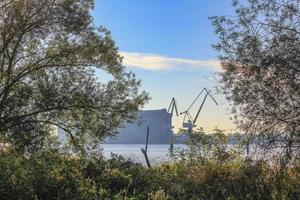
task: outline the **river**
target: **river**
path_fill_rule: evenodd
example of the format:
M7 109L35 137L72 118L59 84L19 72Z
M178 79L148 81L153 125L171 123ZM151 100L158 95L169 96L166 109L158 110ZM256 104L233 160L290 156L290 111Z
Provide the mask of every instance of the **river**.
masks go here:
M125 158L133 160L133 161L145 164L145 159L143 153L141 152L141 148L145 148L145 144L104 144L102 145L101 145L103 149L103 153L106 158L110 158L111 157L111 153L123 156ZM169 152L170 145L164 144L149 144L148 147L148 153L147 153L149 160L151 164L156 164L172 160L170 156L170 150ZM174 151L179 151L187 149L187 146L182 144L174 144Z

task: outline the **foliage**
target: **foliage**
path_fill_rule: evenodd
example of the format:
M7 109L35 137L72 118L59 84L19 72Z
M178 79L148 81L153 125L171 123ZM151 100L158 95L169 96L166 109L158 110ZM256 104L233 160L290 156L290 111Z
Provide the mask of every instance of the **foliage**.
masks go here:
M300 134L300 92L300 50L299 46L300 42L300 2L297 0L256 0L240 1L234 0L233 3L235 7L235 16L231 17L212 17L212 21L219 37L219 43L214 46L220 53L223 68L223 72L220 73L223 86L223 91L232 102L237 123L242 130L247 134L251 135L255 142L259 143L261 149L275 151L288 160L299 156L300 150Z
M126 72L117 48L108 31L101 27L95 27L90 12L93 7L93 0L1 0L0 5L0 133L1 140L10 144L16 149L22 151L33 152L42 147L53 126L61 128L76 147L88 140L101 139L106 136L114 133L116 129L123 121L132 119L139 108L148 98L147 94L138 90L140 83L132 72ZM95 74L100 69L111 77L110 81L101 83Z
M28 156L11 151L1 152L0 163L0 199L105 199L126 199L130 200L139 199L149 199L153 200L168 199L221 199L299 199L300 195L300 170L299 165L291 167L288 169L281 180L282 189L278 187L278 179L273 177L277 176L276 169L264 162L259 162L250 164L242 161L220 162L216 160L208 159L200 161L181 161L154 166L150 169L115 155L110 159L106 160L100 157L87 158L77 157L73 157L59 153L55 150L51 150Z
M238 156L233 149L229 149L227 135L225 135L224 131L217 128L215 128L211 134L206 134L203 129L204 128L198 128L197 130L192 132L188 134L188 139L186 143L188 144L190 150L189 154L189 158L191 159L202 160L213 159L220 162L230 161L232 159L237 159Z

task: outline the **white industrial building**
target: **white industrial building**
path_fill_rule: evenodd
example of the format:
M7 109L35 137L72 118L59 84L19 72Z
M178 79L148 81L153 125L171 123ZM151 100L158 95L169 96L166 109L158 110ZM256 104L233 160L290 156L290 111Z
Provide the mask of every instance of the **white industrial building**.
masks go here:
M124 126L117 131L120 133L113 137L107 138L105 141L105 143L140 144L145 143L147 128L149 125L149 143L156 144L169 144L172 137L173 137L172 120L172 114L165 109L159 110L151 110L139 111L137 115L137 119L132 123L127 123L123 125Z

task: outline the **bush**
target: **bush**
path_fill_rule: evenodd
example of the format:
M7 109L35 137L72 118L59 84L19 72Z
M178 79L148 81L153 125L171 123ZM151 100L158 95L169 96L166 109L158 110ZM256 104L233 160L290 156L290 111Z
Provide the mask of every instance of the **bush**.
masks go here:
M245 199L300 199L300 166L293 166L280 173L275 166L271 166L264 162L249 163L241 161L221 162L211 159L204 160L182 161L166 163L148 169L139 164L134 163L121 157L114 155L111 159L106 160L101 157L86 158L82 157L75 157L64 155L55 151L47 151L31 156L20 155L11 151L12 152L2 152L0 156L0 199L105 199L126 199L130 200L139 199L149 199L153 200L168 199L230 199L234 200Z

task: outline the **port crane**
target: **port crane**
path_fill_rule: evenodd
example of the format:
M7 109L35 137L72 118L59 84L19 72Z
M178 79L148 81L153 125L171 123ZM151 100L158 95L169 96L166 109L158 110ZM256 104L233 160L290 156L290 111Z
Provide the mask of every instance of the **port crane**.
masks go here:
M184 114L183 123L183 128L187 128L189 133L191 133L193 128L197 126L195 125L201 111L206 100L208 96L212 99L217 106L218 106L218 104L215 98L211 92L211 91L205 88L202 89L202 90L189 107L186 111L180 113L180 114ZM204 98L199 108L195 117L194 119L189 112L191 108L195 103L198 99L204 92L205 94Z
M174 96L171 101L168 109L168 113L172 113L170 114L173 115L175 109L176 115L177 116L178 116L178 112L176 102Z
M171 115L172 117L175 109L176 116L178 116L178 111L176 101L174 97L173 97L171 101L168 109L168 113L172 114ZM174 140L173 136L171 136L170 141L170 149L169 147L170 152L173 152L173 148ZM172 130L174 127L175 126L172 126Z

